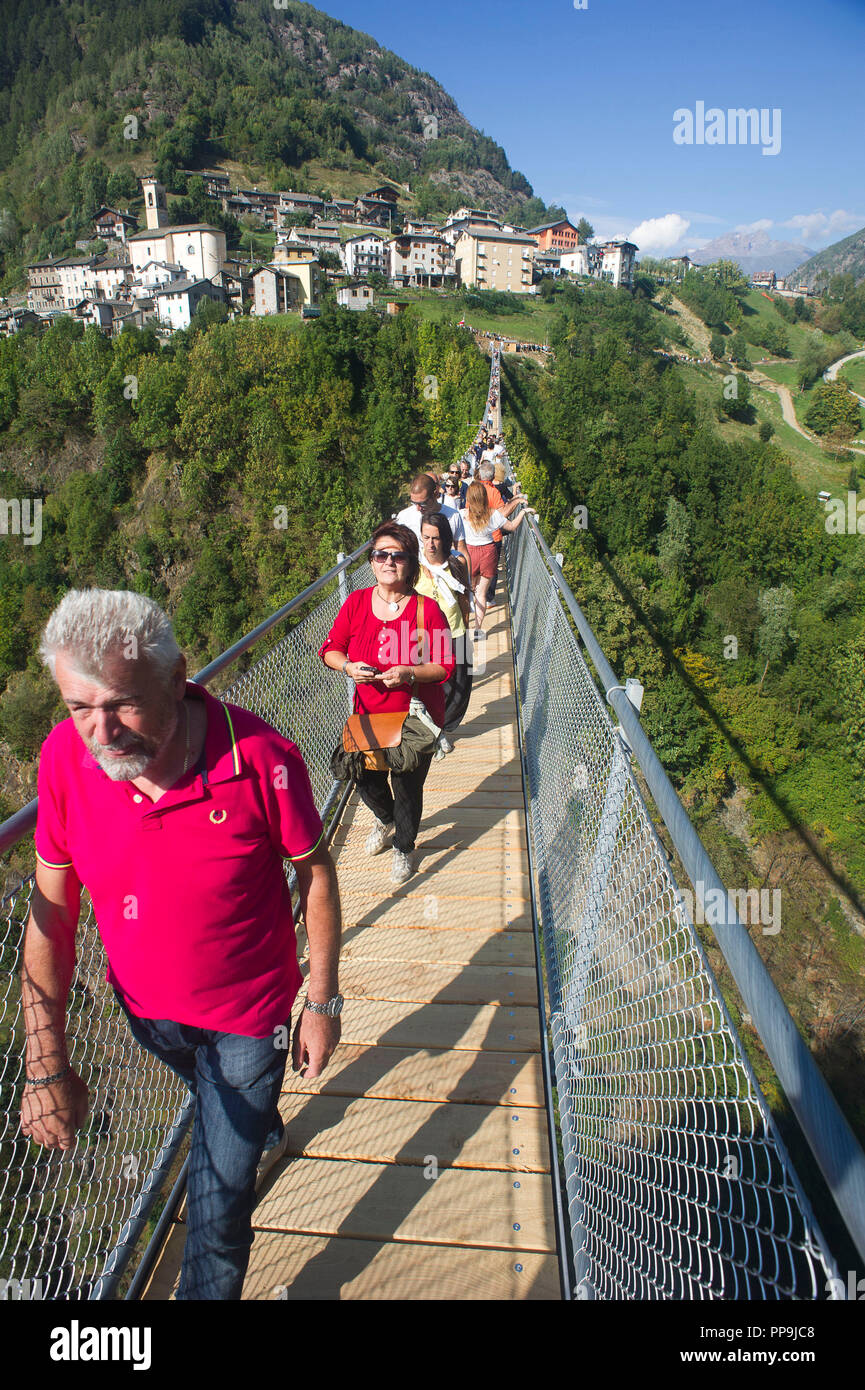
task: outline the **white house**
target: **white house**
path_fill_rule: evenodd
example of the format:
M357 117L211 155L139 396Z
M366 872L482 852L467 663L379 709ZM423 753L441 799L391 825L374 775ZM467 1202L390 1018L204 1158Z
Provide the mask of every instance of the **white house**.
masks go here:
M208 279L173 281L154 290L153 297L156 304L158 318L163 325L175 330L187 329L202 299L211 299L223 303L227 301L227 296L224 290L214 285Z
M562 253L560 259L561 269L573 274L590 275L589 262L589 247L585 244L580 244L572 250Z
M561 254L561 267L569 272L605 280L617 287L632 287L637 246L627 240L614 240L599 244L591 243L579 245L572 250Z
M389 267L388 245L382 237L374 233L364 233L346 240L341 249L341 259L347 274L355 280L373 272L387 275Z
M638 249L636 245L626 240L606 242L599 247L601 254L600 278L610 281L614 286L628 288L632 287L636 253Z
M396 286L410 285L431 287L443 285L445 277L453 275L451 260L451 247L441 236L427 234L414 234L395 236L388 245L390 278Z
M257 316L300 312L307 301L307 296L301 276L295 271L272 265L261 267L253 273L253 313Z
M354 283L337 289L336 296L338 304L349 309L361 311L373 306L374 294L372 289L368 284L360 283Z

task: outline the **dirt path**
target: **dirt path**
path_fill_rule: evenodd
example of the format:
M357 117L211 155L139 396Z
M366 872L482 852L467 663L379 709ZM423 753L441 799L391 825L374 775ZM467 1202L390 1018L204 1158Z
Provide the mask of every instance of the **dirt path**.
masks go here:
M709 355L710 332L706 325L680 300L673 296L672 304L682 321L683 326L695 344L704 354Z

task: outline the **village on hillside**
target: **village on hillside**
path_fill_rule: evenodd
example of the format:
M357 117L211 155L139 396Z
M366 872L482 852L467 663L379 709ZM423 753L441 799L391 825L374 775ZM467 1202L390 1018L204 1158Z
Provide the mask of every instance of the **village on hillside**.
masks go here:
M136 214L103 205L93 219L93 238L75 243L79 255L55 257L29 264L26 300L11 297L0 311L0 335L8 336L27 324L46 323L65 313L114 335L127 325L139 327L154 321L162 335L186 328L204 299L225 304L230 318L248 311L255 316L285 313L317 318L325 285L334 285L338 304L361 311L373 304L375 289L479 289L535 295L544 276L586 277L630 290L633 284L638 246L626 240L580 243L577 228L566 219L528 229L505 221L485 209L461 207L440 223L398 214L397 190L385 184L351 200L288 191L230 190L228 174L207 170L202 175L208 195L218 201L224 211L277 236L270 262L228 254L226 232L209 223L173 224L164 187L154 176L141 178L146 226L139 228ZM399 301L390 301L388 309L399 312Z

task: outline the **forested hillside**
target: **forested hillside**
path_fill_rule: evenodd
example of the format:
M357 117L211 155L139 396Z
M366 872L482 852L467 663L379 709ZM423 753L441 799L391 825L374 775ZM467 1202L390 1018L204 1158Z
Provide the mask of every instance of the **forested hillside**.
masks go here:
M800 492L783 451L757 438L728 443L697 409L682 368L650 351L661 344L663 317L646 301L603 289L583 294L569 287L551 338L556 351L555 370L547 374L505 359L503 395L506 413L517 427L512 449L552 550L564 552L566 574L619 678L636 675L646 687L641 719L666 770L677 785L726 884L781 887L783 929L770 937L752 929L790 1007L851 1116L865 1126L865 1109L857 1083L865 1053L862 1000L865 944L854 928L865 916L865 557L860 536L827 534L823 508Z
M35 755L61 708L53 683L35 655L39 634L52 607L69 587L131 588L151 595L167 607L193 671L312 581L393 512L413 471L466 449L485 400L488 370L471 337L456 328L327 308L319 321L297 332L297 322L283 316L193 327L162 348L152 331L126 330L114 341L65 317L39 337L25 332L0 344L0 497L44 497L40 544L6 536L0 552L0 756L4 769L0 819L35 794Z
M137 196L136 176L155 171L170 192L186 193L184 171L231 160L235 173L264 187L314 190L326 180L330 192L361 191L384 176L410 187L409 203L421 215L446 212L467 201L541 222L546 210L523 175L512 171L502 147L472 127L439 84L362 34L295 0L276 7L271 0L49 0L34 9L26 0L10 0L0 8L0 271L0 287L12 285L25 261L69 251L105 198L126 203Z

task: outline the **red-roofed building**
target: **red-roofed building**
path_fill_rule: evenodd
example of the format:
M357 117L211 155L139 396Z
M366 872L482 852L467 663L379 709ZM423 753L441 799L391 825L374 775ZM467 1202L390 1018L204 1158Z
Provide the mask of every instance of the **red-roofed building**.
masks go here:
M540 252L555 250L560 252L574 250L578 243L578 235L577 228L572 225L567 218L550 224L545 224L529 229L528 235L534 239Z

